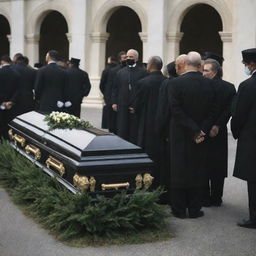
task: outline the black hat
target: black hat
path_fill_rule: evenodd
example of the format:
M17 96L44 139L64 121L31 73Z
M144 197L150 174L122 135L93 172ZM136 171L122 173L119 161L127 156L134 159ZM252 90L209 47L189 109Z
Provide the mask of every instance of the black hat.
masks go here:
M256 62L256 48L250 48L252 49L243 50L242 52L243 62L248 63L252 62Z
M222 66L224 59L223 57L216 54L212 52L205 52L204 55L203 59L205 60L208 59L213 59L219 62L220 65Z
M70 63L72 64L79 65L80 63L80 59L75 58L71 58Z

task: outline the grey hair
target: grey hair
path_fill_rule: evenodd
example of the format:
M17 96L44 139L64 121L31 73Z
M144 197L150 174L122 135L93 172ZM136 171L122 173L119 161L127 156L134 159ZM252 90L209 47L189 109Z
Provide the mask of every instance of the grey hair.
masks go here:
M139 58L139 54L137 50L133 49L130 49L126 52L129 53L127 52L132 51L134 54L137 60Z
M161 57L157 56L153 56L149 58L148 63L149 63L154 66L157 70L161 70L163 66L163 63Z
M201 66L201 56L198 52L192 51L188 53L185 60L186 64L193 67L200 68Z
M219 62L214 59L208 58L210 59L206 59L204 62L204 64L211 64L211 67L213 68L211 68L214 73L216 73L217 77L220 77L221 78L223 74L222 68L219 63Z

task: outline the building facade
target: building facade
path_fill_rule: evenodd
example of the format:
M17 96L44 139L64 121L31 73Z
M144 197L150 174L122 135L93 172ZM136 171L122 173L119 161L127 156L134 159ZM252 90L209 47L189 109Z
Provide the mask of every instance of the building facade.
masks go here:
M57 49L65 59L72 57L81 58L81 68L88 72L93 86L90 94L86 101L90 105L99 105L103 102L98 86L100 77L108 56L117 54L121 50L126 50L130 48L138 49L142 62L146 62L151 55L158 55L163 58L165 64L174 60L179 54L194 50L201 52L210 51L223 55L225 60L223 66L224 78L237 86L245 77L241 60L241 49L256 47L256 19L254 13L256 9L256 0L125 0L0 0L0 55L7 54L11 56L18 52L24 53L30 60L31 65L44 59L45 53L50 49Z

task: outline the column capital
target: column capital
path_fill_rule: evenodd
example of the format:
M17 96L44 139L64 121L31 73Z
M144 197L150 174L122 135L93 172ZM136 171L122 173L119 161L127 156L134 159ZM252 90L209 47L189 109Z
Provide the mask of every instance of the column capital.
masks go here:
M11 34L9 34L5 36L9 39L8 40L10 44L12 42L12 38Z
M138 33L142 42L145 43L148 41L148 33L146 32L140 32Z
M70 44L72 41L72 34L70 33L66 33L66 36Z
M179 43L181 40L184 34L183 32L167 32L166 35L167 42L174 42Z
M38 43L40 39L40 35L34 34L29 34L25 35L26 42L29 43Z
M232 32L222 31L220 31L219 34L221 38L222 42L232 42Z
M108 40L109 36L109 33L95 32L94 32L90 34L90 36L92 40L92 42L99 43L104 43Z

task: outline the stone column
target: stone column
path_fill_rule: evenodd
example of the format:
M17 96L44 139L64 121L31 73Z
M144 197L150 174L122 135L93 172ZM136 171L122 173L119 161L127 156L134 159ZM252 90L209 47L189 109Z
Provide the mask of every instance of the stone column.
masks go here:
M40 35L34 34L27 34L25 37L27 45L27 55L30 61L30 65L32 66L39 61L39 43Z
M180 44L180 42L184 34L183 32L169 32L166 34L167 44L167 57L166 62L168 63L174 61L179 54Z
M25 35L24 37L25 29L25 18L24 9L25 1L23 0L19 0L21 1L11 1L11 14L10 16L12 17L11 22L11 33L12 39L10 45L10 56L13 57L13 55L19 52L25 54L26 54L25 49Z
M165 35L165 16L166 18L165 11L165 0L149 0L148 22L148 48L147 55L148 53L147 59L151 56L155 55L160 56L160 57L165 59L166 54L165 53L166 40Z
M99 88L99 84L101 76L101 74L104 68L105 58L106 42L109 36L109 33L97 32L95 32L90 34L91 41L90 56L90 69L89 71L90 75L90 79L92 86L90 94L88 98L87 97L87 102L90 104L101 104L102 102L102 97Z
M232 49L233 51L232 42L232 34L231 32L221 31L223 32L219 32L221 39L223 43L223 56L224 60L223 65L223 79L228 81L233 82L233 77L232 73L233 71L233 67L232 62L233 64L232 55Z
M145 62L145 64L148 60L148 36L146 32L139 32L139 35L143 45L143 57L142 62Z

